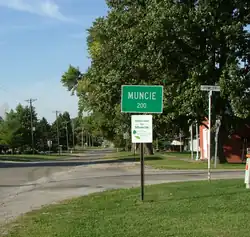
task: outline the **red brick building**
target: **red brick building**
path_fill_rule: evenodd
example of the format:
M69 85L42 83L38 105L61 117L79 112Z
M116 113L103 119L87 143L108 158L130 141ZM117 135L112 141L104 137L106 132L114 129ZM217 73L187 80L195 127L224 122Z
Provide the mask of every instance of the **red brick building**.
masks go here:
M240 163L245 162L247 148L250 147L250 125L244 124L239 128L237 129L235 133L234 133L226 139L223 145L223 148L224 154L226 158L229 163ZM209 131L206 126L202 125L201 125L199 130L200 134L200 159L207 159L208 157L208 153L207 152L209 148L208 143L208 131ZM208 120L203 123L208 126Z

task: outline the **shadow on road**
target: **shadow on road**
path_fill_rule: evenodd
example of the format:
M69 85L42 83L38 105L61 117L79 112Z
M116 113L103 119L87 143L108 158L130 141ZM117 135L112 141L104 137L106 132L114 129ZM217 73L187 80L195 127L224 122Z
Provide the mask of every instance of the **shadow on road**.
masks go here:
M132 157L127 157L129 158L113 159L106 159L92 160L86 158L84 158L88 160L78 159L70 160L66 161L58 160L40 161L36 160L32 162L26 162L28 161L23 162L19 160L21 162L10 162L10 160L3 162L0 161L0 168L17 168L38 167L61 167L80 166L84 165L101 164L107 164L122 163L126 163L137 162L141 159ZM146 157L145 160L160 160L163 158L159 157Z

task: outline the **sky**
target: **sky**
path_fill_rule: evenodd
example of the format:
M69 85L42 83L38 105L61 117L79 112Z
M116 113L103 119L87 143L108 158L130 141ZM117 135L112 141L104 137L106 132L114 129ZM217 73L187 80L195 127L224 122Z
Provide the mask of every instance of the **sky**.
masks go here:
M60 81L62 75L67 69L69 65L78 66L81 71L85 71L90 64L86 44L87 30L92 24L97 17L106 15L107 11L107 7L104 0L0 0L0 108L0 113L6 108L15 108L18 103L28 105L25 100L32 98L35 99L34 105L39 118L44 117L50 122L54 121L56 114L52 112L56 110L63 112L68 111L72 117L77 116L78 110L77 97L70 94L62 85Z
M46 117L49 122L53 122L55 118L53 111L57 110L62 112L67 111L74 117L78 114L77 97L70 94L62 85L60 81L62 75L67 69L70 63L74 66L79 66L81 71L85 71L90 64L86 44L87 30L92 24L97 17L106 15L107 11L107 7L104 0L0 0L0 116L3 115L5 108L15 108L18 103L27 105L26 99L37 99L34 103L39 118Z

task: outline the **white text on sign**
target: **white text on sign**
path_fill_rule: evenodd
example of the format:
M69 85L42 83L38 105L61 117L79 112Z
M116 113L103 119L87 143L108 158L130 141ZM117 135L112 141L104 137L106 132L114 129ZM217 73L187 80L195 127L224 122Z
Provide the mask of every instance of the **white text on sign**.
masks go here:
M145 100L143 99L148 100L156 100L156 92L128 92L128 99L132 99L132 100L136 99L136 100L138 99Z

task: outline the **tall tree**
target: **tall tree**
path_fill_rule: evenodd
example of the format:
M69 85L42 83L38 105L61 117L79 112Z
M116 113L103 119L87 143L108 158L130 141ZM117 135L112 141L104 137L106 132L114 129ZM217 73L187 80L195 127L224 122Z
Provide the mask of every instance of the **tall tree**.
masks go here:
M29 107L27 106L23 107L20 103L16 108L16 115L18 120L20 124L20 126L18 130L18 134L20 134L20 145L22 150L29 149L33 148L32 147L32 143L31 124L31 117L32 115L33 124L33 128L35 128L34 135L35 140L36 138L36 131L37 121L38 123L37 115L35 111L35 110L34 106L32 110L32 114L31 116L31 111Z
M36 141L38 149L43 151L48 150L48 140L52 139L51 138L51 127L46 118L43 117L37 124L36 133Z
M57 146L57 140L58 136L57 131L57 127L58 125L59 135L60 146L61 144L63 149L67 149L67 143L69 147L72 147L72 141L73 143L72 134L72 125L70 116L68 112L64 112L63 114L59 114L58 118L52 123L51 130L52 139L53 143L53 147L56 148Z
M130 126L129 116L120 114L120 104L121 84L151 84L164 85L164 114L154 116L154 133L163 135L167 132L173 130L188 130L188 121L197 120L201 122L207 117L207 95L200 91L200 84L221 85L221 95L215 95L213 99L214 103L213 112L221 120L220 139L221 144L227 135L227 131L233 127L232 117L246 117L250 115L249 96L245 89L249 87L249 79L245 70L241 70L242 61L247 69L249 67L250 35L245 28L250 22L250 4L246 1L239 0L185 1L173 1L169 0L159 1L131 1L127 0L119 1L108 0L109 12L107 17L97 19L89 30L88 46L92 61L91 65L78 83L77 89L81 106L89 110L102 113L105 119L111 126L110 130L115 134L120 134ZM225 160L221 152L220 156L221 161Z
M13 150L12 151L20 146L20 134L18 134L18 131L20 127L20 124L17 118L16 112L12 110L6 114L6 116L5 120L1 120L0 125L0 144L5 145L6 145Z

